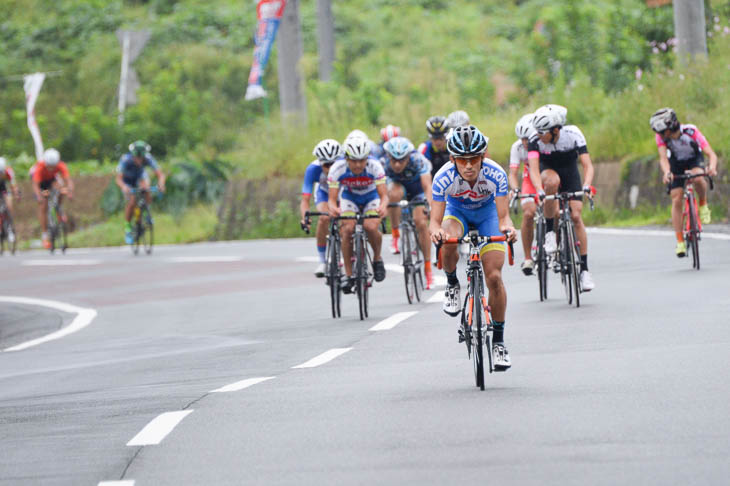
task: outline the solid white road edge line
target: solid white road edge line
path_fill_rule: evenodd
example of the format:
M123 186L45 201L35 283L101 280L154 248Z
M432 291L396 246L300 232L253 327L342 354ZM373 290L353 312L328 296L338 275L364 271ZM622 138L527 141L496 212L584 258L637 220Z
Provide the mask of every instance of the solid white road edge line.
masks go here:
M219 262L221 263L243 261L243 257L239 256L190 256L188 257L171 257L166 259L166 261L174 263L214 263Z
M97 315L97 311L89 308L83 308L60 302L42 299L8 296L0 296L0 302L14 303L47 307L69 313L77 313L76 318L66 327L54 332L38 338L16 345L4 349L3 352L18 351L50 341L59 339L82 329L90 324Z
M645 236L652 236L671 237L675 236L673 231L667 230L652 230L630 229L606 228L598 228L588 227L586 229L588 233L608 235ZM702 231L702 238L721 240L730 240L730 234L707 232Z
M134 480L117 480L115 481L102 481L98 483L98 486L134 486L135 482Z
M311 368L319 366L326 363L347 352L353 348L349 348L334 348L327 351L306 362L296 366L293 366L292 369Z
M31 259L21 261L21 266L84 266L97 265L101 263L101 260L85 259Z
M270 380L276 378L272 376L273 377L260 377L247 379L226 385L220 388L210 391L210 393L217 393L232 392L241 390L262 382Z
M127 443L127 446L138 446L157 445L188 415L194 410L185 410L183 411L167 412L159 415L150 422L134 437Z
M410 311L408 312L400 312L393 315L380 322L368 330L372 331L380 331L389 330L395 327L396 325L418 313L418 311Z

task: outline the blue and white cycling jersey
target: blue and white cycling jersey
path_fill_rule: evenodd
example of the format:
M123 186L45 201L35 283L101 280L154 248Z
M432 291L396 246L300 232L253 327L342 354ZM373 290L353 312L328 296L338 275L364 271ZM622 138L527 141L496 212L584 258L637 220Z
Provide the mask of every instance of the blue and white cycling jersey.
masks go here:
M346 160L341 160L335 163L329 171L328 180L329 188L341 189L341 199L346 199L360 204L364 204L374 199L378 199L377 186L385 183L386 181L384 169L378 160L374 158L368 158L365 168L360 174L356 175L350 170Z
M506 196L508 192L508 184L507 175L503 168L492 160L485 158L482 163L482 167L477 180L473 187L460 177L454 164L450 162L444 165L438 172L434 178L433 185L433 201L447 202L447 206L451 206L466 210L477 209L488 206L494 206L494 198L500 196Z
M429 161L415 150L411 152L408 163L401 173L396 173L391 166L391 162L389 157L385 157L381 159L385 172L387 178L391 181L406 185L418 182L420 185L420 179L422 175L430 173L430 168Z
M132 187L136 187L139 180L148 177L145 172L145 168L148 167L155 171L160 169L156 161L152 156L148 155L145 156L141 165L136 165L130 152L121 157L118 165L116 171L122 174L122 178L124 183Z
M317 184L317 187L315 195L315 205L328 200L328 188L327 175L323 170L321 162L317 159L309 164L305 172L302 188L302 194L307 194L311 195L313 193L315 184Z

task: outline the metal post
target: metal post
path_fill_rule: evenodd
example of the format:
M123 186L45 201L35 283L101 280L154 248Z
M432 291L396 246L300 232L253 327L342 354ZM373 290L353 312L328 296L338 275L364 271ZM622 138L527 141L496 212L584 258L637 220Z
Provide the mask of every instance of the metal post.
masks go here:
M331 0L318 0L317 7L318 24L317 22L318 38L319 60L319 73L321 81L330 81L335 57L335 41L333 19L331 4Z
M130 36L128 31L123 32L122 50L121 73L120 79L118 108L119 112L118 119L118 124L121 126L124 122L124 112L126 107L127 91L127 84L129 64Z
M279 38L277 42L280 107L282 118L286 119L293 118L300 123L306 123L306 103L303 92L303 85L300 70L300 63L303 53L299 11L299 0L288 0L283 15L279 31Z
M706 39L706 30L704 4L704 0L673 0L675 36L677 41L679 59L684 64L696 58L707 58L708 54Z

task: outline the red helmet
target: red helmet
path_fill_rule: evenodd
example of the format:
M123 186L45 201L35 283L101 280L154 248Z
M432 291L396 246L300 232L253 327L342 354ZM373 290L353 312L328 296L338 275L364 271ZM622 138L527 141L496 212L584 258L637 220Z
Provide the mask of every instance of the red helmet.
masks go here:
M386 142L395 137L400 136L400 128L396 126L390 124L385 127L381 129L381 137L384 142Z

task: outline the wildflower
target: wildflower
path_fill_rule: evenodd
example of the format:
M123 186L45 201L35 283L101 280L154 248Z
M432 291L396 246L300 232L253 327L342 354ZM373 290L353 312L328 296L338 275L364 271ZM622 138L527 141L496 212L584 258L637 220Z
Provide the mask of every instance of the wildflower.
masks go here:
M635 76L637 80L640 80L642 78L643 72L641 68L637 68L636 73L635 71Z
M653 47L652 49L652 53L654 54L658 54L659 53L659 49L657 47Z
M667 44L663 42L659 45L659 46L662 51L666 51L667 49Z
M683 81L685 78L684 74L679 74L679 79Z
M637 87L638 91L643 91L644 87L642 84L638 84Z

